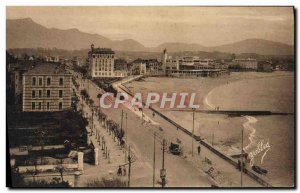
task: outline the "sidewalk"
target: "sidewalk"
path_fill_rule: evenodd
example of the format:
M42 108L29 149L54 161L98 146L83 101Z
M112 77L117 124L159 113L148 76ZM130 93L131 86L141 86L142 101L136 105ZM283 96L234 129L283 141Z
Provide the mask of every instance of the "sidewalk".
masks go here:
M98 165L84 164L84 170L83 175L80 176L80 180L79 185L85 187L88 182L92 182L94 180L104 178L102 177L109 178L117 178L115 177L121 178L127 181L127 175L120 177L116 175L118 170L119 166L125 164L125 152L117 143L117 141L114 142L112 135L110 135L105 127L99 122L97 117L94 114L94 130L93 134L89 138L94 147L98 149ZM84 102L83 103L83 115L88 117L92 117L92 112L89 106ZM109 157L106 158L105 149L102 148L101 142L104 139ZM83 102L77 90L77 94L80 100L79 103ZM89 121L89 125L91 128L91 121ZM80 109L82 105L77 105ZM126 171L128 171L128 166L126 166ZM100 138L97 137L99 133ZM126 161L127 163L127 158Z
M119 122L120 118L119 114L122 109L128 112L128 136L133 147L132 149L135 150L138 157L138 162L133 164L133 167L138 167L133 171L140 171L134 174L136 186L152 186L152 169L153 145L153 132L159 133L165 137L169 142L175 142L179 138L184 151L184 156L180 157L169 154L166 157L166 162L168 174L167 176L168 186L178 186L182 187L186 186L201 187L210 186L211 183L206 180L208 174L204 173L209 170L212 165L218 175L214 177L221 187L240 187L240 172L230 164L204 147L202 147L200 158L191 157L191 137L186 134L164 119L157 115L152 118L152 111L148 109L144 109L143 113L148 117L150 117L154 122L159 124L161 126L151 124L147 122L141 123L143 122L139 116L126 108L126 106L120 105L120 108L116 109L102 109L112 120ZM260 187L260 184L245 175L243 178L245 187ZM160 181L159 174L161 155L162 154L158 143L156 148L158 153L157 158L158 162L156 168L156 180ZM97 88L92 88L90 95L94 100L97 100ZM197 143L194 139L194 152L196 155L197 149ZM208 166L204 160L208 159L211 161L211 166Z

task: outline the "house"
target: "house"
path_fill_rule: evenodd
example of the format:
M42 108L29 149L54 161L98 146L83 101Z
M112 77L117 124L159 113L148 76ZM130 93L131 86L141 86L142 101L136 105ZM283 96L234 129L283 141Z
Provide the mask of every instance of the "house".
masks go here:
M234 59L233 62L234 63L238 65L239 65L240 69L251 70L255 70L255 72L258 68L258 63L256 59L253 59L250 58L246 59Z
M23 111L30 112L39 112L60 111L65 110L71 108L71 74L67 73L63 67L57 64L51 63L38 63L34 67L23 74Z
M272 72L273 70L272 63L269 61L262 61L258 62L258 71L261 72Z
M52 62L56 63L60 62L60 60L58 56L45 56L45 61L48 62Z
M160 64L157 59L148 59L146 60L139 58L132 62L131 71L132 74L146 75L158 75L160 70Z
M146 67L146 63L142 60L140 59L138 59L134 61L131 66L131 74L134 75L145 75L147 71Z
M16 63L13 63L9 64L8 69L8 76L10 76L10 79L9 86L13 92L14 94L14 100L15 104L21 104L22 99L23 87L23 74L33 67L35 64L35 62L31 61L30 61L21 60Z

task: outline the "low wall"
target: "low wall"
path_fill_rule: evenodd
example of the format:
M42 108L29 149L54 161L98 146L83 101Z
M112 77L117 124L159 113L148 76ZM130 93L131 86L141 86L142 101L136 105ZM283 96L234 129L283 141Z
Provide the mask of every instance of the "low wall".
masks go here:
M213 147L208 143L203 140L200 139L200 136L193 135L191 132L175 122L163 114L151 107L148 108L150 109L176 127L187 134L192 137L193 136L195 140L199 141L200 143L201 144L220 157L235 167L239 166L238 165L238 163L232 158L226 155ZM271 185L259 176L250 170L244 168L244 173L246 174L256 181L262 185L266 187L272 187ZM129 95L133 97L133 94L128 92L121 88L121 89ZM143 105L145 105L145 104L143 101Z
M27 173L29 171L34 172L32 171L38 170L40 172L44 172L55 171L58 166L59 165L37 165L36 167L34 166L18 166L18 169L20 173ZM76 170L78 169L78 165L77 163L75 164L62 164L63 167L67 170Z

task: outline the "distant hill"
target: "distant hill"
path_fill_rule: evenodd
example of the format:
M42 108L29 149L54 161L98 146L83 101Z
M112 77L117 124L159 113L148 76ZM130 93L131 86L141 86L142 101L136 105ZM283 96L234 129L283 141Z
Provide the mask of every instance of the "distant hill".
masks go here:
M293 46L277 42L270 41L261 39L249 39L241 41L230 44L223 45L209 48L210 51L228 52L233 53L239 54L244 53L255 53L263 55L290 55L294 54L294 48Z
M77 29L73 29L63 30L52 28L47 28L34 22L32 19L28 18L27 19L7 20L7 48L35 48L39 47L46 48L54 48L70 50L77 50L81 49L88 48L91 43L95 44L95 46L108 47L116 50L120 50L129 49L133 51L138 51L145 48L144 46L137 42L133 40L113 41L107 38L97 34L92 34L81 32Z
M201 51L210 52L214 51L239 54L244 53L254 53L264 55L294 55L294 50L293 46L277 42L260 39L249 39L229 44L212 47L206 47L199 44L191 44L174 42L170 43L164 43L156 47L148 48L133 39L119 40L114 41L97 34L91 34L82 32L77 29L72 29L64 30L52 28L47 28L35 22L29 18L24 19L7 20L7 48L39 48L37 47L46 48L55 48L69 50L89 49L89 46L92 42L95 46L108 47L118 51L143 52L162 52L162 50L166 48L170 52L197 51Z
M166 48L168 51L169 52L175 52L192 51L204 51L208 50L208 48L204 46L197 44L193 44L181 43L173 42L171 43L164 43L156 47L152 48L150 48L151 51L160 52Z

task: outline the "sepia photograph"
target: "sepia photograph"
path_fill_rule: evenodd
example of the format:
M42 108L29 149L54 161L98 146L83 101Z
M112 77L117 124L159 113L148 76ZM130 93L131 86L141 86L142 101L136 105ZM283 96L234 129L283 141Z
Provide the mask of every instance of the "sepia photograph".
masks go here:
M92 188L103 189L107 188L130 189L136 188L159 189L185 188L190 189L214 189L283 188L292 189L296 187L296 109L295 8L291 6L6 6L5 30L6 42L6 62L5 71L6 85L6 186L12 188Z

